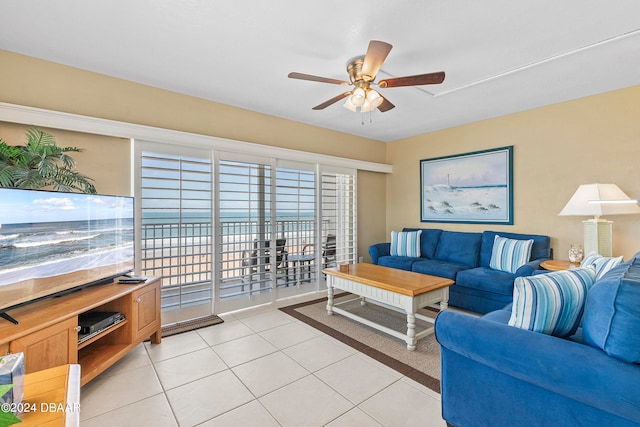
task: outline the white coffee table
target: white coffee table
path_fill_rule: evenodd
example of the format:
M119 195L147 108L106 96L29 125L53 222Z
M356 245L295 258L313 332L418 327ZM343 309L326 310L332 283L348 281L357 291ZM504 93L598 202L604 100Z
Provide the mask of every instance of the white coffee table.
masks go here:
M407 344L407 350L415 350L417 340L433 332L433 326L416 333L415 326L415 318L433 323L435 319L415 313L418 309L430 305L438 305L442 311L448 307L449 286L455 282L445 278L401 270L365 263L349 264L348 272L336 268L322 270L327 276L328 295L327 312L330 316L335 312L391 335L404 340ZM340 289L359 296L363 305L368 301L389 308L405 312L407 316L407 333L402 333L359 316L338 307L346 302L334 304L334 289Z

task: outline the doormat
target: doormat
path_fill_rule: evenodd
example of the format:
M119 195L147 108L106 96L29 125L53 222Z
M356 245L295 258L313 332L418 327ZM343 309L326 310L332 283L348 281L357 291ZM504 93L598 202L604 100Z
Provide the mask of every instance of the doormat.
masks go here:
M203 317L199 318L180 322L162 327L162 337L166 337L201 328L218 324L225 322L223 319L216 315L210 315Z

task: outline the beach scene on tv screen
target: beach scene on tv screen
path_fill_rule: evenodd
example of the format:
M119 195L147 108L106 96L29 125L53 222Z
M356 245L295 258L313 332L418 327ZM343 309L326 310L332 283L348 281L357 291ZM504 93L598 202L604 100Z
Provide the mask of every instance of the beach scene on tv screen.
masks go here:
M0 189L0 287L31 280L61 276L78 271L95 269L103 274L109 272L116 274L133 268L134 248L133 200L127 197L5 189ZM85 276L88 281L100 278Z

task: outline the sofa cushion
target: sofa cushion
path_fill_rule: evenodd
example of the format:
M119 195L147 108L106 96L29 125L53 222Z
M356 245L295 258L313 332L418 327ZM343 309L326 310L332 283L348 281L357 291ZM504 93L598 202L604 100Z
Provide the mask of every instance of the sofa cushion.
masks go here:
M459 272L456 277L456 284L468 288L472 288L498 294L512 296L513 292L513 286L515 278L514 274L493 269L489 267L476 267L478 268L469 269Z
M640 309L640 260L636 259L630 263L624 264L613 269L597 282L589 292L585 306L582 328L584 342L605 351L608 355L627 362L640 363Z
M491 258L489 266L494 269L511 273L515 273L520 267L528 262L530 258L531 250L533 243L533 239L525 240L519 240L506 238L495 235Z
M413 263L423 260L421 258L401 256L382 256L378 258L378 265L393 268L409 271L411 271Z
M508 325L555 336L564 337L574 334L580 323L588 290L592 287L595 281L595 271L590 268L578 268L529 277L519 277L515 279L512 313Z
M405 227L402 231L414 231L421 230L420 245L421 256L430 259L434 259L436 250L442 231L441 229L429 229L411 228Z
M478 263L482 233L459 232L443 231L436 250L435 259L443 261L447 261L464 265L468 267L477 267Z
M504 308L508 304L512 302L512 294L506 295L489 292L481 289L463 287L456 284L449 287L449 305L462 308L477 313L487 313ZM459 271L458 275L463 273Z
M390 252L392 256L398 256L419 257L421 256L420 247L420 240L421 230L418 231L402 232L391 231L391 243Z
M411 270L415 272L447 278L452 280L456 280L456 276L458 272L469 268L465 265L446 261L436 260L429 260L421 259L413 264Z

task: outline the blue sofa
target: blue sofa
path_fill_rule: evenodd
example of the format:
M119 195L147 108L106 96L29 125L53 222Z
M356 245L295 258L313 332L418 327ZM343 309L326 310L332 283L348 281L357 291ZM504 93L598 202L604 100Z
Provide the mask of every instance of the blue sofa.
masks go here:
M636 426L640 425L640 315L640 261L638 253L632 260L609 271L588 290L581 326L574 336L561 338L510 326L511 306L489 313L480 318L444 310L436 317L435 328L436 339L440 343L442 415L449 425L460 427L487 426Z
M503 307L512 301L513 285L515 277L532 275L534 271L540 269L540 262L551 258L550 240L548 236L490 231L478 232L456 232L437 229L404 228L403 231L422 231L420 241L420 257L392 256L390 252L390 243L380 243L369 246L369 253L374 264L448 278L456 282L450 287L449 304L458 307L480 313L486 313ZM511 239L524 240L533 239L530 261L518 269L514 274L489 268L494 241L496 235Z

